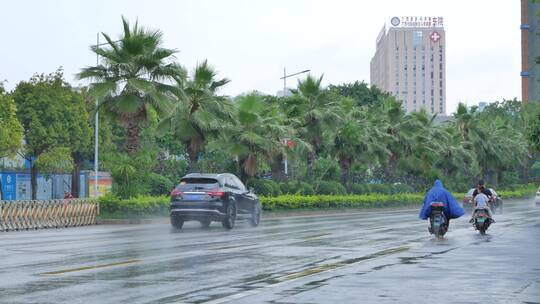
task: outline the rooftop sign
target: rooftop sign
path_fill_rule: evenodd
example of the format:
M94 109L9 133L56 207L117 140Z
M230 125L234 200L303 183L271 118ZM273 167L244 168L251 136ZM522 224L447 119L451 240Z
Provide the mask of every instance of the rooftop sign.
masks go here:
M443 17L416 16L401 16L399 17L391 17L390 23L392 27L443 27Z

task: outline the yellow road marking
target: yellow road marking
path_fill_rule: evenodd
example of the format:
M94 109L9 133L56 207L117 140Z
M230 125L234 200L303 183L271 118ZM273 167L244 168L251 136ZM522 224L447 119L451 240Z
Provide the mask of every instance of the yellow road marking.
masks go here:
M99 265L82 267L70 269L41 273L40 275L57 275L61 274L74 272L88 270L103 268L117 266L131 264L140 262L143 260L137 259L133 259L135 260L131 260L125 261Z

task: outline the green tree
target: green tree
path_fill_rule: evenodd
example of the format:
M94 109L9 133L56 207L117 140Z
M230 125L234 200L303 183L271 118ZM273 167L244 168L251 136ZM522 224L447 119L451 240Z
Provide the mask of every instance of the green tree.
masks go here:
M263 163L271 160L274 153L281 153L280 148L285 149L281 143L281 139L285 138L290 132L286 126L282 124L282 118L280 118L280 110L276 107L270 107L265 103L260 95L252 94L239 97L236 103L237 108L236 117L236 123L231 130L227 132L227 140L230 146L231 154L238 156L241 171L240 172L241 179L246 182L248 177L252 177L258 172L260 167Z
M2 83L0 83L0 158L14 156L21 147L21 143L23 136L23 128L16 116L17 110L15 102L9 95L5 93ZM3 200L2 185L2 181L0 178L0 200Z
M536 150L538 152L540 152L540 110L536 115L534 119L531 120L531 124L529 125L528 134L528 138L533 146Z
M355 81L354 83L350 83L338 85L331 85L327 88L330 93L334 93L344 97L352 98L358 106L369 105L373 105L381 100L390 96L388 93L382 91L374 86L370 87L364 82Z
M309 75L303 80L298 82L298 89L293 91L294 95L287 104L287 115L297 120L299 124L296 129L297 129L301 138L312 146L308 154L307 161L310 171L314 161L322 150L324 134L327 134L341 117L337 106L332 99L328 98L326 91L323 89L321 84L323 76L317 78Z
M37 158L35 164L39 171L44 172L48 175L52 173L60 173L69 172L73 170L74 165L73 160L71 156L71 149L64 147L53 147L42 153Z
M126 150L130 156L135 156L140 148L140 136L142 125L148 121L152 111L163 117L170 112L172 108L173 91L179 95L178 88L167 82L183 73L182 68L172 61L175 50L162 48L162 33L157 30L147 30L136 23L132 28L125 18L122 18L124 33L119 41L113 41L107 34L102 33L107 43L107 47L92 46L92 51L100 56L102 64L96 66L83 68L78 75L79 79L90 79L94 82L89 85L89 92L99 100L99 106L124 125L127 133Z
M90 143L91 131L85 109L84 101L79 93L75 92L63 79L63 73L61 68L54 73L47 75L36 75L28 81L19 83L13 92L12 96L18 108L17 117L24 127L25 149L24 156L31 164L32 199L36 198L38 168L35 161L43 153L59 147L69 147L72 154L87 150Z
M223 128L224 124L230 123L233 115L233 107L227 97L217 95L219 89L230 81L226 78L218 79L216 70L208 64L206 60L196 66L195 70L189 78L177 77L176 81L178 89L176 103L172 113L160 122L160 127L165 130L170 132L172 136L183 144L188 155L189 163L188 171L192 171L196 169L198 160L201 153L204 149L208 142L209 137L219 135Z

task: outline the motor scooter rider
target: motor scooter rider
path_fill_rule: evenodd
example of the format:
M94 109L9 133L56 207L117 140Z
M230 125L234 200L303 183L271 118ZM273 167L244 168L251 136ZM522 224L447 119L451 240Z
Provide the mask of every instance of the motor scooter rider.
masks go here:
M490 199L484 192L484 187L480 187L479 189L478 187L478 194L474 197L473 202L475 203L475 207L472 211L470 222L471 223L475 222L474 221L475 216L475 212L480 209L483 209L487 211L488 215L492 222L494 222L492 214L491 209L488 204L488 203Z
M431 211L431 203L436 202L440 202L444 204L444 213L447 219L448 226L450 219L457 218L461 217L465 213L463 209L449 191L444 188L441 181L437 179L434 184L434 185L427 193L424 199L423 206L419 214L419 218L424 220L429 218Z
M482 193L486 195L490 201L493 200L493 194L486 186L485 188L485 183L483 180L479 180L477 184L477 186L473 193L473 199L480 193Z

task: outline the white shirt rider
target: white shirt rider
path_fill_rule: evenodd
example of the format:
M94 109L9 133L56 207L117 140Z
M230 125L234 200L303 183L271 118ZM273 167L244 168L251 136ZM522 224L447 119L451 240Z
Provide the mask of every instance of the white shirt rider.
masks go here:
M484 194L483 193L479 193L474 199L476 203L476 207L487 207L488 205L489 198Z

